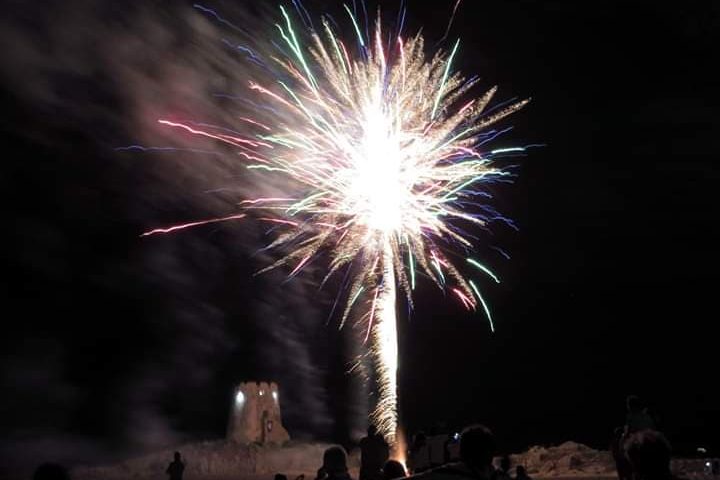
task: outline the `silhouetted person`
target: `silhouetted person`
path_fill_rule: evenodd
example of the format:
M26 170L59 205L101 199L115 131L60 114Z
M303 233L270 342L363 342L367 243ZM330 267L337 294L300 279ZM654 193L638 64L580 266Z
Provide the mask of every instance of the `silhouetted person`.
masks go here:
M43 463L36 469L33 476L33 480L70 480L69 472L62 466L58 464L54 463Z
M432 428L430 437L428 439L428 444L430 463L431 467L437 467L446 463L446 444L449 437L447 433L444 433L442 424L437 424Z
M500 464L500 468L495 472L495 480L512 480L510 473L511 462L510 457L506 455L501 458Z
M627 436L645 429L654 429L656 428L654 420L652 419L644 402L637 396L632 395L627 397L626 404L627 412L625 428L625 435Z
M388 460L383 467L382 471L383 475L383 480L392 480L406 477L407 473L403 465L399 462L395 460Z
M274 480L288 480L286 475L279 473L274 475Z
M482 480L492 480L495 471L492 464L495 447L495 440L493 434L487 427L480 425L467 427L460 435L460 462L445 465L414 476L418 480L461 480L465 479Z
M517 465L516 468L516 473L515 480L532 480L532 479L527 473L525 467L521 465Z
M184 470L185 466L182 461L180 452L176 451L174 454L174 458L173 462L171 462L166 470L166 474L169 475L170 480L182 480Z
M669 443L665 437L659 432L652 430L646 429L630 435L625 443L625 452L632 467L635 480L669 480L673 478L670 468L671 452L671 448Z
M377 431L374 425L370 424L367 431L368 435L360 440L361 458L361 463L359 476L360 480L382 480L382 470L389 457L389 446L382 436Z
M317 473L316 480L352 480L348 472L347 465L347 456L345 450L339 446L334 446L325 450L323 457L323 463Z
M430 457L430 453L426 435L421 431L416 434L410 450L410 466L414 474L415 473L420 473L431 467Z
M628 459L627 459L623 445L625 438L624 427L617 427L614 431L610 447L611 453L615 464L618 477L619 480L632 480L632 468Z
M444 463L456 462L460 460L459 455L459 435L460 434L456 433L451 436L448 436L444 446Z

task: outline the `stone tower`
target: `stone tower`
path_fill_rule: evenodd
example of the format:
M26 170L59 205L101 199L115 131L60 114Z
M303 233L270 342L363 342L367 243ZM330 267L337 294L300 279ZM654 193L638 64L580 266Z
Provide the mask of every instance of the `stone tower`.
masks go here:
M289 440L289 435L282 424L277 383L257 382L246 382L240 384L235 391L227 436L228 440L244 444L256 443L267 444L283 444Z

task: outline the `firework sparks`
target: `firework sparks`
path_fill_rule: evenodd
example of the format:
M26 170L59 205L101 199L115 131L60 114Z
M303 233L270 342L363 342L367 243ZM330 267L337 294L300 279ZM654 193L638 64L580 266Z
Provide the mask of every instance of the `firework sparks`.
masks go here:
M235 220L245 218L247 214L239 214L223 217L191 222L184 224L174 225L167 228L157 228L146 232L141 235L142 237L159 234L166 234L193 227L215 223L225 222L231 220Z
M279 179L287 191L283 198L246 199L239 208L263 210L262 220L274 222L280 232L270 247L288 252L264 270L286 266L293 277L317 255L328 256L327 278L340 271L350 274L340 326L350 318L362 323L379 381L379 400L371 418L391 443L397 430L397 381L398 357L396 307L398 291L403 293L411 306L417 274L423 274L451 293L470 311L480 304L494 330L489 310L475 282L465 278L449 257L455 245L469 251L473 246L463 229L475 224L482 226L497 218L478 204L485 196L482 185L508 174L491 164L492 153L478 150L490 135L484 129L524 106L525 100L485 114L496 88L473 99L468 97L477 80L467 81L453 70L452 61L459 49L459 39L449 54L440 52L428 58L421 35L383 44L380 18L376 23L374 39L366 38L356 16L345 6L357 39L357 56L324 20L322 31L297 32L289 14L280 6L283 22L275 26L288 52L267 56L278 76L259 78L247 86L249 94L277 115L259 119L239 117L245 125L258 126L264 131L246 136L164 120L159 123L240 148L250 170ZM146 232L147 236L222 220L216 219ZM475 259L465 258L471 266L499 283L497 276ZM310 39L309 46L301 43L302 38Z

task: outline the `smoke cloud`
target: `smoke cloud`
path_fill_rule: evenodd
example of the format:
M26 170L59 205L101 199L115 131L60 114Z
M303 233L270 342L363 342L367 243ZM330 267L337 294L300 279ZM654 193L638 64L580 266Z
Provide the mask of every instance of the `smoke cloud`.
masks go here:
M310 266L305 277L286 282L282 271L254 276L271 259L259 249L268 242L268 232L248 220L142 240L138 235L150 228L234 213L245 192L274 193L278 185L258 185L235 151L209 141L158 125L159 117L236 127L239 114L258 107L238 99L256 68L238 46L247 41L248 33L232 25L253 25L253 32L267 27L265 7L227 2L216 13L187 4L169 5L165 2L60 2L40 5L17 1L7 5L0 26L4 69L0 73L1 94L10 106L2 122L8 159L2 185L12 255L2 261L15 282L2 294L9 309L21 311L3 345L9 359L2 370L3 420L8 432L1 455L25 466L53 459L72 463L101 461L199 438L223 436L234 383L249 379L279 381L287 425L295 437L328 437L357 423L358 403L332 404L327 388L338 376L350 385L344 370L343 335L325 322L335 286L318 291L318 275Z

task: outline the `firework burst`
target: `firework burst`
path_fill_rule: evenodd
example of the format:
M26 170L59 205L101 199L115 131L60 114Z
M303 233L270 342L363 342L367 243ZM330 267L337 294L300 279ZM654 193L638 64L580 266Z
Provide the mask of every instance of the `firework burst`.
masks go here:
M248 84L249 94L278 114L262 120L242 118L259 133L244 135L162 120L163 124L238 147L249 168L280 180L288 194L281 198L256 197L240 204L244 213L147 232L161 233L210 222L234 219L252 211L263 212L255 217L278 224L278 234L268 247L287 252L264 270L286 266L293 277L318 256L328 257L326 278L343 271L348 279L342 294L347 298L339 324L351 319L361 325L378 377L378 403L371 417L389 441L394 442L397 428L397 371L398 357L396 308L397 294L402 291L410 305L419 273L456 297L469 311L481 306L493 328L489 310L475 282L464 276L449 252L472 250L473 245L464 229L494 219L484 204L482 186L508 174L491 164L492 153L480 151L479 145L488 138L487 127L524 106L525 100L485 114L496 88L476 97L469 95L477 80L466 80L452 69L452 61L459 49L459 40L448 53L440 51L428 58L422 36L417 35L405 41L398 34L385 44L379 16L371 39L366 38L350 9L345 7L356 35L354 45L347 46L326 20L318 31L297 32L286 9L280 7L283 21L275 26L284 46L265 60L266 72L277 72ZM462 254L462 262L497 281L497 277L479 262Z

